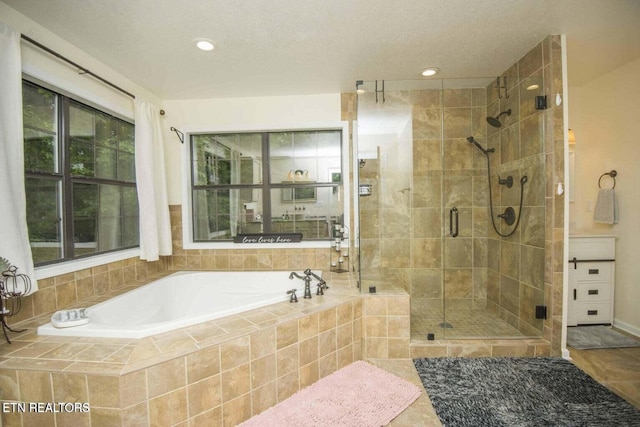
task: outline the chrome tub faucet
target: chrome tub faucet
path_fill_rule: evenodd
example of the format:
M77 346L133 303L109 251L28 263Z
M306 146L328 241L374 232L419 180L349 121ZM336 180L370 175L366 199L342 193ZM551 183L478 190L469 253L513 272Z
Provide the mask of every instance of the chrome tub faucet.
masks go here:
M304 272L306 276L310 276L316 278L314 279L318 280L317 289L316 295L324 295L324 290L328 289L329 288L325 280L320 277L320 276L313 272L308 268Z
M298 278L304 281L305 289L303 298L308 299L312 298L310 288L311 281L312 279L310 275L306 274L302 276L295 272L291 272L289 276L289 279L293 280L295 278L293 277Z

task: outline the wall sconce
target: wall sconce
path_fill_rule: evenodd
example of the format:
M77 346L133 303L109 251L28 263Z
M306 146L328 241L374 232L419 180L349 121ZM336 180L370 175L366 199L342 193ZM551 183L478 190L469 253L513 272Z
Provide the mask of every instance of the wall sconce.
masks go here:
M568 140L569 144L575 144L576 142L575 134L573 130L572 129L568 129Z

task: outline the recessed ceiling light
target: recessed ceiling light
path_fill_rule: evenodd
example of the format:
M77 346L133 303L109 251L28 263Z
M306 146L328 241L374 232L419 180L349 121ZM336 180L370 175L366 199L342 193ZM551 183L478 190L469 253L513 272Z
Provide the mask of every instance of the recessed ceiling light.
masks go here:
M210 51L214 49L214 45L211 41L207 39L199 38L200 39L196 39L192 42L196 45L196 47L204 51Z
M434 75L438 73L440 70L439 68L433 67L429 67L422 70L421 71L421 75L425 77L429 77Z
M539 88L539 85L537 84L533 84L529 86L526 89L530 91L533 90L535 90Z

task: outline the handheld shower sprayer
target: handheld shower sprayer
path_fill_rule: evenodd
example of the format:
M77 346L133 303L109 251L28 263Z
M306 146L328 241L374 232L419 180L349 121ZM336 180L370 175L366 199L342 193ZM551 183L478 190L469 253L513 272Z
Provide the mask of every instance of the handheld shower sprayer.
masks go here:
M495 151L495 149L493 148L484 149L474 138L473 136L470 136L466 138L468 142L474 144L482 153L486 155Z
M500 112L497 116L493 117L487 117L486 119L488 123L492 126L497 128L502 127L502 123L500 122L500 118L504 115L510 116L512 111L513 110L509 109L508 110Z

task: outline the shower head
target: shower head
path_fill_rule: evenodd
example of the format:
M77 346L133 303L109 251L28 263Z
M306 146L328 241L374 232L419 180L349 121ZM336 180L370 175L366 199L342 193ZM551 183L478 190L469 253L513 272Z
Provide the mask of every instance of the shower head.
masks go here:
M487 122L492 126L498 128L502 126L502 124L500 121L501 116L505 115L510 116L511 114L511 109L508 109L508 110L501 112L495 117L487 117Z
M486 155L495 151L495 149L493 148L485 149L475 140L473 136L470 136L466 138L468 142L474 144L482 153Z

